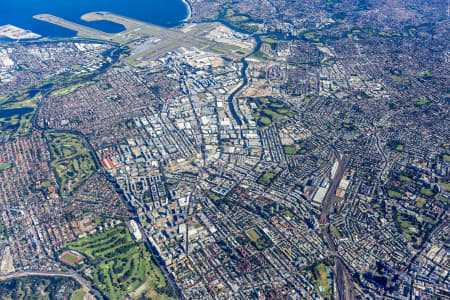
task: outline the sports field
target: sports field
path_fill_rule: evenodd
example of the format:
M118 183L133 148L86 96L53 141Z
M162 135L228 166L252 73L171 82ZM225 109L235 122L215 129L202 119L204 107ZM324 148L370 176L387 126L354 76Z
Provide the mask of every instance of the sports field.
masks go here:
M272 242L271 241L266 235L261 232L259 234L256 228L253 228L246 231L245 234L250 240L255 247L259 250L262 250L272 246Z
M66 252L61 255L61 259L62 261L71 265L74 265L79 262L81 258L78 256L74 254L69 252Z

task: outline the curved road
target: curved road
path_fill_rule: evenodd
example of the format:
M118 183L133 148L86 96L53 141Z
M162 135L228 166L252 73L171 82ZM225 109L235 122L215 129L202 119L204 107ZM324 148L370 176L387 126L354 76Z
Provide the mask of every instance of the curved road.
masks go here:
M89 281L88 281L79 274L75 272L54 272L28 271L23 272L17 272L11 273L4 275L0 275L0 280L5 280L30 276L36 276L59 277L70 277L77 281L83 288L87 292L95 294L99 299L103 299L100 293L94 289L92 287Z

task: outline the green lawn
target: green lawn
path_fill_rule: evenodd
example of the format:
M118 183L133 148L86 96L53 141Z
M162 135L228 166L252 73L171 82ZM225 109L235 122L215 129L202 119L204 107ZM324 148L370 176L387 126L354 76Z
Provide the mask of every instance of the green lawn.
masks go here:
M271 49L275 49L277 45L278 45L280 41L274 36L264 36L266 37L261 37L261 42L271 47Z
M81 289L74 291L70 297L70 300L83 300L85 295L85 292Z
M269 107L272 109L279 110L277 109L282 109L286 107L284 103L273 103L273 102L269 104Z
M254 242L256 242L260 237L258 233L257 233L255 229L250 229L245 232L245 233L250 240Z
M404 146L402 145L397 145L395 149L395 150L399 151L403 151L404 150Z
M220 198L217 194L213 193L209 193L208 195L211 200L216 201L220 199Z
M264 176L260 177L258 181L259 183L267 186L271 184L272 181L276 175L275 173L268 171L267 171L262 175Z
M332 232L337 239L340 239L341 238L341 234L340 233L337 229L336 227L332 226L331 227Z
M432 189L422 188L420 192L424 195L430 197L434 195L433 191L431 190Z
M403 151L404 147L403 143L399 141L395 140L390 140L389 142L388 140L387 147L388 147L393 150L398 151Z
M80 66L81 65L75 64L71 66L72 69L76 71L80 71L84 69Z
M418 198L417 198L416 202L416 206L420 208L422 208L426 203L428 201L424 198L420 197Z
M398 76L391 76L392 80L395 82L402 82L402 78Z
M439 184L441 185L442 189L446 192L450 192L450 182L440 182Z
M63 259L68 262L72 264L76 262L75 261L79 258L78 257L69 253L65 255L64 255Z
M272 120L277 120L283 117L284 116L270 109L264 109L263 112L265 115L270 116Z
M233 9L228 9L225 14L222 18L222 20L229 23L233 26L234 26L240 30L252 33L256 32L258 29L258 25L256 24L256 20L252 20L249 16L240 14L236 14L236 13Z
M429 101L427 98L412 98L411 100L417 105L424 105L430 102Z
M408 176L401 175L400 178L400 180L408 183L411 182L411 178L407 177Z
M424 215L421 215L417 218L420 220L422 220L426 222L434 225L434 223L435 225L437 221L429 217Z
M37 93L34 97L28 98L29 93L24 93L22 96L11 99L9 103L0 104L0 139L7 133L13 137L25 135L29 133L32 127L32 118L35 112L37 105L36 103L37 99L41 97L41 93Z
M284 152L289 155L297 154L296 153L296 148L293 146L285 146L284 148Z
M403 198L402 197L402 196L399 192L392 190L388 190L388 193L389 197L399 199Z

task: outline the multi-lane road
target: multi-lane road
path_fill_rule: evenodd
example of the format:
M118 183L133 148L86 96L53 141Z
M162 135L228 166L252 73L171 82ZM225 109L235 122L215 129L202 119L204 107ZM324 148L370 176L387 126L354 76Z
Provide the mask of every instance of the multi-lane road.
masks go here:
M24 272L16 272L3 275L0 275L0 280L5 280L30 276L37 276L60 277L68 277L72 278L78 282L86 293L90 293L95 295L99 299L104 299L99 292L92 288L91 283L84 278L79 274L75 272L55 272L33 271L26 271Z

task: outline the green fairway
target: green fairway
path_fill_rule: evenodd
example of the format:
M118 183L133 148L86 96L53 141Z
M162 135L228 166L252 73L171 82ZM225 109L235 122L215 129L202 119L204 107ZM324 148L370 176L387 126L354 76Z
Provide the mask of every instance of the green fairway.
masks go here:
M424 198L420 197L418 198L417 198L416 202L416 206L420 208L422 208L426 203L428 201Z
M436 223L437 222L436 215L424 213L424 214L409 215L407 214L401 214L396 211L393 212L395 224L398 231L400 233L410 242L416 245L420 245L424 239ZM422 198L418 198L416 202L416 207L423 207L428 200Z
M278 112L273 111L269 109L264 109L263 112L265 115L270 116L272 120L277 120L283 117L281 116L283 115L276 113Z
M271 124L271 120L270 119L265 117L261 117L258 121L258 123L264 126L270 125Z
M276 47L280 42L277 38L278 37L274 36L270 35L271 36L267 36L261 37L261 42L270 46L272 48L270 49L275 49Z
M248 15L238 14L232 9L227 9L225 13L220 19L243 31L247 32L252 33L256 32L258 29L257 21L250 18Z
M431 190L432 189L422 188L420 192L424 195L430 197L434 195L433 191Z
M33 97L29 97L29 93L25 93L21 95L9 101L11 102L0 103L0 138L8 132L12 137L25 135L29 133L32 127L32 118L35 112L37 106L36 102L39 97L41 97L40 93L35 94Z
M216 194L211 192L211 193L208 194L208 195L211 200L216 201L220 199L220 197Z
M126 226L119 225L113 228L75 241L68 244L67 248L81 253L87 257L85 264L92 270L92 280L95 287L99 290L109 299L123 299L130 293L134 293L145 298L160 299L170 299L171 291L167 284L163 275L147 245L143 242L135 242L132 238ZM169 295L160 292L167 291Z
M6 170L12 167L12 163L8 163L10 162L6 163L0 163L0 171L5 170Z
M262 60L267 60L268 58L266 54L260 51L256 51L256 52L252 54L252 57Z
M239 15L241 16L234 16L229 18L230 21L233 22L244 22L249 20L249 18L245 16Z
M254 115L257 120L258 125L263 127L269 125L273 122L277 121L285 117L294 117L295 113L291 108L281 101L266 97L262 97L258 98L253 98L249 99L249 103L256 104L256 108L253 108Z
M96 168L93 158L88 149L84 145L80 136L69 133L46 133L45 135L47 139L52 159L50 165L55 170L60 188L60 194L64 196L69 194L91 176L95 172Z
M306 40L310 41L314 41L318 42L319 40L318 36L316 32L310 32L312 31L308 32L307 32L303 34L303 36Z
M450 182L442 182L438 183L441 185L443 191L448 192L450 192Z
M408 220L404 217L398 214L396 220L400 227L402 233L410 242L412 239L411 235L415 233L412 229L413 228L415 228L413 224Z
M67 95L73 92L79 88L95 83L96 82L90 81L86 82L76 84L62 88L54 91L49 95L53 97L58 97Z
M264 36L266 37L261 37L261 41L268 44L278 44L280 41L274 36Z

